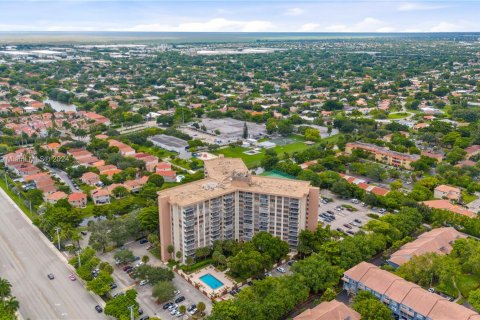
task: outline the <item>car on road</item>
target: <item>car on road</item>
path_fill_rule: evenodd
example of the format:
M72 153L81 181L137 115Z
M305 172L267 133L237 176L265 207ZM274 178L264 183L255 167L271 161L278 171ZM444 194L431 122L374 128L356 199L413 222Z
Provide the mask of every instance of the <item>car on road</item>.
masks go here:
M180 303L185 300L185 297L183 296L178 297L176 300L175 298L175 302L176 304Z
M68 278L72 281L76 281L76 276L73 274L69 274Z
M285 269L281 267L277 267L276 270L281 273L285 273L286 272Z
M50 273L46 276L51 280L53 280L55 278L53 274L54 273Z
M97 305L96 304L95 309L98 313L102 313L103 312L103 308L99 305Z

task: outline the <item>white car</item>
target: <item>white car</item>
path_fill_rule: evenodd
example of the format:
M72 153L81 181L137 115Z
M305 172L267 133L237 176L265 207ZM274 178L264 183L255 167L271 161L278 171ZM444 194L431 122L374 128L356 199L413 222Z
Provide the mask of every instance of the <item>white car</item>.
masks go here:
M140 286L143 286L149 283L149 281L147 280L143 280L141 281L140 282Z
M281 273L285 273L286 272L285 269L281 267L277 267L276 270Z

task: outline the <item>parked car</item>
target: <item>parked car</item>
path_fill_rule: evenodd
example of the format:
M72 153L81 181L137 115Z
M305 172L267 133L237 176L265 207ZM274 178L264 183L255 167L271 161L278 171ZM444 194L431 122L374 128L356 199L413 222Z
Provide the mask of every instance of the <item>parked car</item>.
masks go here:
M428 289L428 292L433 293L435 293L435 289L432 287Z
M127 272L129 270L127 269L132 269L133 267L129 265L123 267L123 271Z
M103 312L103 308L99 305L97 305L96 304L95 309L98 313L102 313Z
M185 297L183 296L178 297L176 300L175 298L175 303L178 303L176 304L180 303L185 300Z
M197 311L197 309L196 304L191 304L193 305L190 305L187 309L188 312L192 315L196 313Z
M282 267L277 267L276 270L281 273L285 273L286 272L284 268Z
M139 242L140 244L144 244L148 242L148 240L144 238L142 239L140 239Z
M72 274L69 274L68 278L72 281L75 281L76 280L76 276Z
M344 224L342 225L348 229L352 229L352 227L351 226L347 224Z
M169 303L164 304L162 308L164 309L162 310L165 310L169 308L169 307L173 305L173 303L171 302L167 302Z
M46 276L51 280L53 280L55 278L53 274L54 273L50 273Z
M296 260L291 260L287 262L287 265L291 266L292 264L296 262Z
M116 283L112 283L111 282L110 287L112 290L118 287Z
M358 219L354 219L355 222L361 224L361 221Z
M149 281L147 280L141 280L139 284L141 285L139 286L143 286L149 283Z

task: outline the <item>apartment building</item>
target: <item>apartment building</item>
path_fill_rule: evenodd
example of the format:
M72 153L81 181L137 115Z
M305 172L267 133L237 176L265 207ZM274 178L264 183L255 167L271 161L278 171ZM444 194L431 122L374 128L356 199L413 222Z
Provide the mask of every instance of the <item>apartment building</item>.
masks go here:
M296 316L293 320L360 320L361 316L358 312L352 309L343 303L336 300L330 301L325 301L314 307L306 310L300 314Z
M378 299L391 309L394 315L395 319L404 320L444 320L448 319L463 320L480 320L480 315L476 312L454 302L452 302L434 293L431 293L419 286L367 262L362 262L345 272L343 278L343 288L350 294L355 295L358 291L363 290L370 292Z
M345 152L348 154L352 154L353 150L360 149L368 152L374 155L376 161L382 162L395 167L402 167L406 169L411 170L412 169L411 164L416 161L420 159L420 156L415 154L407 154L394 151L372 144L365 143L361 142L354 142L352 143L347 143L346 145Z
M213 241L231 239L248 242L257 232L265 231L286 241L294 251L297 246L299 233L304 229L315 230L317 226L319 189L311 186L309 182L251 175L241 159L219 157L204 162L205 178L201 180L159 192L160 240L163 260L167 261L170 257L166 247L173 245L175 253L181 251L184 262L189 257L193 257L197 248L213 245Z
M392 254L390 258L387 262L392 266L396 268L407 262L414 256L422 255L427 253L448 254L452 251L454 242L458 239L467 237L466 235L459 232L452 227L441 227L421 234L417 239L402 246L399 250Z

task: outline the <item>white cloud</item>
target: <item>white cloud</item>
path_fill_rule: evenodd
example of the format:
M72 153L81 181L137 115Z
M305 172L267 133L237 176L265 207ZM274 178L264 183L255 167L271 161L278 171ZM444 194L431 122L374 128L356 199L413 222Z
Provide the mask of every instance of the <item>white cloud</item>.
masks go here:
M277 27L269 21L259 20L230 20L223 18L215 18L213 19L201 22L193 22L181 23L177 25L149 24L142 24L127 28L127 31L166 31L189 32L257 32L274 31Z
M417 11L430 10L441 9L451 7L448 5L444 5L432 4L413 2L406 2L401 4L397 7L398 11Z
M391 32L395 30L394 28L390 26L385 22L372 17L368 17L355 24L351 25L347 25L341 24L328 26L324 28L324 31L329 32Z
M330 32L351 32L351 30L348 26L340 24L338 25L333 25L325 27L325 31Z
M376 32L387 33L391 32L395 32L396 29L392 27L381 27L382 28L378 28L376 31Z
M460 25L448 22L441 22L436 25L432 27L431 27L429 31L434 32L451 32L462 31L463 28Z
M303 14L304 12L304 10L300 8L296 7L297 8L291 8L287 10L285 14L287 15L294 16L298 16Z
M317 31L319 29L320 25L321 24L311 23L305 23L307 24L303 24L298 30L298 32L310 32Z

